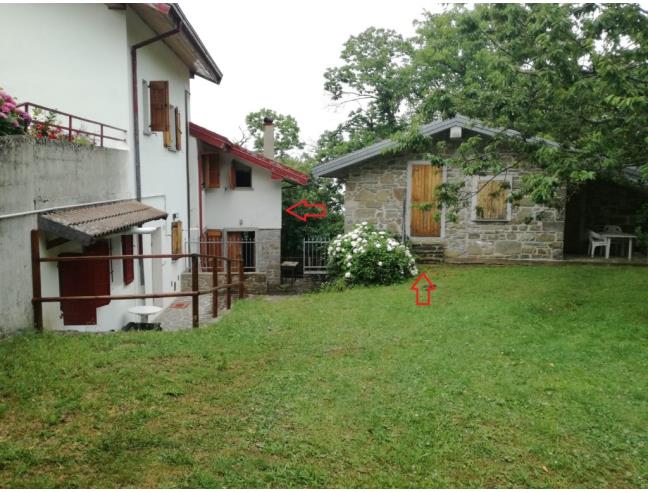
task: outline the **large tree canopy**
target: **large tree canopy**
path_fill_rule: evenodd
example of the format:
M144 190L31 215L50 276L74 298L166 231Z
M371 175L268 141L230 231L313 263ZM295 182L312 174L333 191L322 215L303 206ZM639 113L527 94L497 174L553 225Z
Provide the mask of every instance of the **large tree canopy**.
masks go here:
M392 32L389 37L400 49L379 50L375 61L386 65L385 73L362 57L374 57L375 49L349 57L343 55L344 63L338 70L328 70L326 86L336 98L343 87L351 87L360 95L382 94L381 104L371 104L352 117L356 121L365 113L375 120L375 111L385 111L385 121L398 121L399 109L411 126L398 135L403 147L431 147L416 134L417 124L441 117L461 113L495 127L517 130L523 138L513 138L503 133L487 143L474 138L464 143L452 161L469 174L505 172L509 166L539 165L540 171L525 181L525 189L536 202L550 202L564 185L575 185L602 176L620 178L630 170L639 170L648 178L648 28L648 15L636 5L481 4L472 9L457 5L440 14L428 14L418 22L416 38L403 42ZM519 159L504 165L502 153L514 150ZM452 202L460 190L441 190L442 199ZM559 144L553 147L526 138L542 136ZM356 46L371 30L349 40ZM399 81L385 88L384 75Z

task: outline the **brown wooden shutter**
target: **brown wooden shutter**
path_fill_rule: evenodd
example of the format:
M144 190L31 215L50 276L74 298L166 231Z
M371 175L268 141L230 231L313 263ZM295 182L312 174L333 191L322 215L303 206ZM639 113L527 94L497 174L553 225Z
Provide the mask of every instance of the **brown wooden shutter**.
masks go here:
M236 169L234 164L233 162L230 166L229 177L229 188L231 189L235 189L236 187Z
M507 183L500 180L479 180L478 185L477 205L476 216L478 219L489 220L507 220L508 216L507 197L508 199Z
M122 263L123 269L123 277L124 285L127 285L134 281L134 260L130 259L124 259ZM121 237L122 255L133 255L133 235L122 235Z
M150 121L151 131L160 131L167 132L170 130L169 111L169 88L168 81L151 81L149 86Z
M88 262L88 269L92 270L94 279L94 295L110 295L110 260L100 260L96 261ZM108 241L101 241L89 246L84 249L84 256L108 256L110 253ZM109 304L111 300L97 300L94 306L98 307Z
M175 124L176 146L176 150L181 150L182 147L181 142L182 138L181 120L181 116L180 112L177 107L176 109L175 107Z
M204 179L203 183L205 188L219 188L220 184L220 175L219 158L218 154L212 154L203 154L202 158L203 160Z
M174 221L172 224L172 254L182 254L182 221Z

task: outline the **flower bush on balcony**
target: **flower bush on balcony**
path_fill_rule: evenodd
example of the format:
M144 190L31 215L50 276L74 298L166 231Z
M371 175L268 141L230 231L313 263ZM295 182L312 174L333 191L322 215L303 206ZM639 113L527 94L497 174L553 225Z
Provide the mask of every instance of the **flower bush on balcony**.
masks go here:
M377 231L373 226L364 222L355 227L351 232L337 236L328 246L328 272L338 285L351 285L392 284L413 276L418 273L414 258L408 248L383 231Z
M16 101L6 92L0 88L0 136L9 135L17 135L26 133L27 129L31 122L31 116L26 112L21 110L16 107Z

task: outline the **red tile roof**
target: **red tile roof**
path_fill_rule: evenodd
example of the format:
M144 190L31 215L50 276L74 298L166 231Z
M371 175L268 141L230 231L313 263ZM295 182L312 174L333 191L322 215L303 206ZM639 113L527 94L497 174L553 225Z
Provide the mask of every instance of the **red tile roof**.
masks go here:
M309 176L305 174L271 159L266 158L239 145L233 143L223 136L193 123L190 123L190 135L217 148L230 153L234 156L245 161L250 164L263 168L270 171L274 179L284 179L302 185L308 184Z

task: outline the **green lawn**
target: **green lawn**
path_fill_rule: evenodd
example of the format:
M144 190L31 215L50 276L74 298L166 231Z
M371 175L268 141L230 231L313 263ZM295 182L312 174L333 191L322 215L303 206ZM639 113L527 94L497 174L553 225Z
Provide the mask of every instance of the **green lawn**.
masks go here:
M53 335L16 337L0 342L0 486L34 487L648 487L648 268L567 266L561 267L443 267L430 270L438 286L431 307L416 307L408 284L273 300L257 299L242 301L216 326L178 333L123 333L107 335Z

